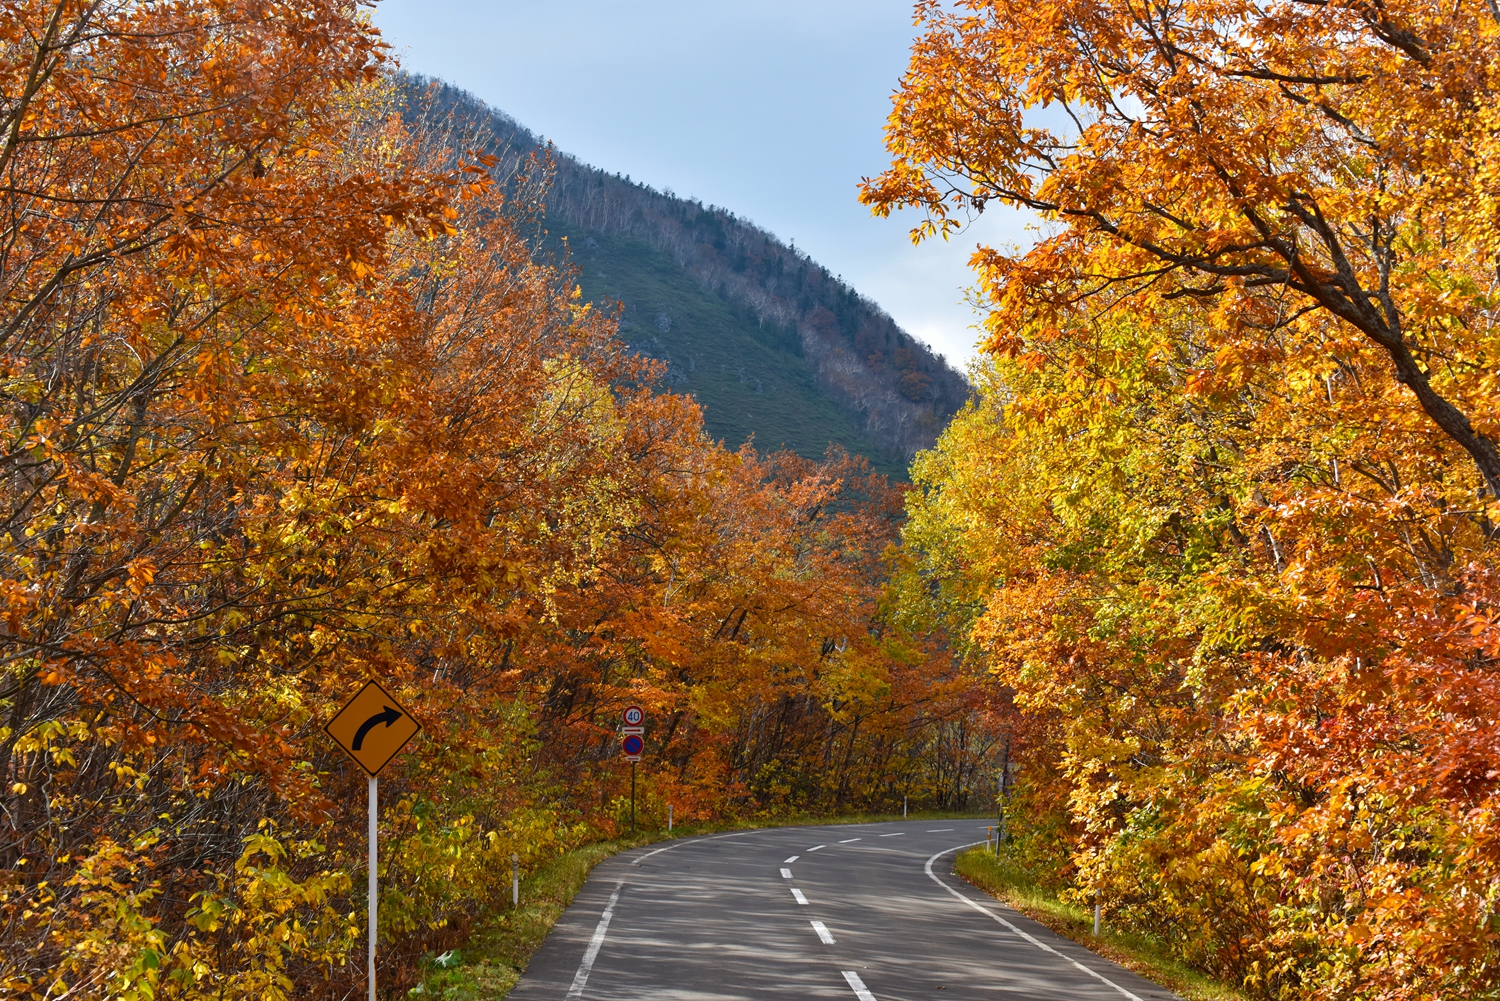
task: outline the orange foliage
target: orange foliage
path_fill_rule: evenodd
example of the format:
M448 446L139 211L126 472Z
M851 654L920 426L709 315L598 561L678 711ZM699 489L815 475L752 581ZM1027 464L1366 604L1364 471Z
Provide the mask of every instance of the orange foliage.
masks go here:
M1500 795L1496 607L1497 428L1493 176L1496 12L1480 4L1205 4L1148 9L1128 4L970 2L919 7L923 28L887 134L895 163L863 192L879 212L914 204L931 213L922 233L947 232L992 199L1039 210L1052 226L1033 248L1008 256L982 248L974 260L992 307L981 400L919 464L908 543L910 615L946 623L1032 719L1023 772L1034 842L1060 834L1059 884L1082 899L1100 891L1112 920L1155 933L1188 959L1265 997L1427 999L1492 996L1500 982Z
M379 39L348 3L65 3L12 4L0 12L0 202L5 464L0 691L0 991L26 996L209 997L347 996L362 991L363 778L320 729L365 677L379 677L425 725L409 751L382 776L384 984L404 991L422 953L460 941L474 912L506 881L511 851L533 866L564 848L617 831L624 772L613 740L620 707L638 700L650 713L643 813L652 820L669 797L680 819L893 805L903 793L960 806L986 787L995 734L984 704L939 645L891 625L882 603L885 549L894 538L901 496L856 458L730 453L704 436L695 403L651 389L657 372L614 339L614 320L580 301L567 268L538 252L546 161L506 177L443 122L402 123Z

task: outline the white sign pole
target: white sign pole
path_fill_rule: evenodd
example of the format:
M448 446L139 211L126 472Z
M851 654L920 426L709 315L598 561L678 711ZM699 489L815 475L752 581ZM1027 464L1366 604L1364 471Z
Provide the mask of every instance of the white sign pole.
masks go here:
M369 854L368 875L368 965L369 1001L376 1001L376 963L378 880L378 857L377 812L378 808L377 777L369 776L369 810L368 833Z

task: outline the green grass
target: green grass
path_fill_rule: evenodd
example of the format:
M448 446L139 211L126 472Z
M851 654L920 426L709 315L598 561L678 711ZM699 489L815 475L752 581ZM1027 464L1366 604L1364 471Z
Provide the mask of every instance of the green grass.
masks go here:
M554 859L521 881L521 907L512 910L507 899L480 915L472 935L463 946L441 957L426 957L421 983L409 993L411 998L435 1001L499 1001L507 996L526 968L530 958L583 885L593 867L615 853L650 843L716 832L772 826L837 825L881 822L904 819L898 814L862 814L831 818L796 815L770 820L749 818L735 823L678 827L671 835L659 830L583 846ZM905 818L915 820L967 819L976 815L967 813L923 812Z
M1071 902L1061 900L1044 882L1028 871L1016 856L1003 848L998 859L983 848L974 848L956 857L953 871L972 884L1059 933L1173 991L1189 1001L1247 1001L1247 995L1230 984L1213 979L1176 958L1165 944L1145 935L1112 929L1106 923L1097 939L1093 934L1092 913Z
M648 834L636 837L595 843L567 852L521 881L521 907L497 906L483 915L468 943L443 957L430 958L422 982L409 993L411 997L442 999L446 1001L487 1001L505 998L520 977L532 953L538 948L580 888L595 865L619 851L653 840Z
M694 396L703 408L706 431L734 449L752 435L761 453L787 448L809 458L820 458L831 441L868 458L877 470L895 479L906 479L905 463L863 432L860 416L839 403L818 385L815 374L801 353L800 337L795 330L763 325L702 286L666 254L639 240L559 227L553 232L568 239L572 259L580 268L579 284L587 302L620 302L625 306L620 336L633 347L671 364L662 389Z

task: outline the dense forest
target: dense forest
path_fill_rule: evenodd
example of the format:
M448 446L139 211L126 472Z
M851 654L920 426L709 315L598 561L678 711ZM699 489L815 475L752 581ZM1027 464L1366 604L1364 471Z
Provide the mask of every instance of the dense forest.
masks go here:
M512 852L526 869L621 830L631 778L616 735L620 710L634 701L649 713L639 814L653 828L671 803L678 823L898 808L903 799L955 809L990 803L1005 711L1001 694L966 678L936 638L899 629L883 607L884 554L898 536L902 494L862 458L823 445L816 458L719 446L692 397L671 392L665 366L622 340L618 315L577 298L577 273L550 243L543 220L565 172L542 153L505 161L470 144L453 119L409 115L378 36L354 6L333 0L269 6L256 0L151 5L61 0L0 9L0 126L4 524L0 561L0 994L9 997L342 998L364 996L365 776L321 728L368 679L379 679L423 728L381 779L381 991L405 996L422 957L462 941L475 915L507 885ZM836 346L850 317L879 318L807 261L797 261L809 304L785 315ZM723 224L727 255L751 230L708 212ZM927 383L900 413L936 413Z
M512 852L528 870L620 831L629 783L615 729L624 705L647 710L640 816L717 823L918 807L1004 811L1006 838L994 857L1062 906L1092 906L1134 941L1264 1001L1450 1001L1500 998L1500 342L1500 11L1479 2L1126 4L925 3L886 135L892 166L860 189L873 212L925 211L918 239L954 229L995 201L1030 208L1048 223L1032 246L976 256L988 338L971 389L824 270L734 217L577 165L453 89L400 77L370 20L341 0L25 1L0 7L0 458L0 995L30 999L363 997L365 776L321 728L367 680L380 680L423 726L380 781L382 996L407 996L426 957L458 944L509 882ZM839 397L884 458L801 439L741 445L712 414L762 396L805 401L812 389ZM733 328L743 374L699 351L710 322ZM578 291L630 265L617 297ZM912 455L908 486L871 464ZM818 436L837 441L838 416L809 409Z
M925 233L959 225L992 200L1027 206L1052 222L1035 246L983 255L978 272L991 307L980 395L915 467L902 587L912 622L941 622L1024 709L1018 855L1062 893L1255 997L1290 999L1471 999L1500 997L1500 452L1500 219L1496 219L1500 12L1492 3L1209 3L1149 8L1113 0L1087 5L979 1L921 7L922 25L886 137L894 163L862 192L877 212L903 205L926 211Z
M917 450L928 447L970 394L966 380L868 300L805 255L724 209L681 198L584 164L547 146L523 126L452 85L419 77L402 76L409 118L429 121L500 158L502 173L546 149L553 179L545 199L548 228L571 239L570 256L584 265L579 278L590 299L625 302L621 334L636 350L668 361L665 383L698 399L711 428L735 447L753 430L763 447L796 441L804 455L819 455L829 442L807 434L830 400L855 416L851 427L832 426L835 442L866 454L888 471L899 476ZM661 300L620 282L626 271L679 271L732 314L707 325L694 344L682 341L684 330ZM815 384L812 393L787 393L788 421L756 419L778 404L764 400L767 386L760 386L748 406L741 397L696 364L710 342L738 338L749 341L730 362L735 380L785 381L783 370L807 370ZM764 370L741 371L758 346L769 346L781 356Z

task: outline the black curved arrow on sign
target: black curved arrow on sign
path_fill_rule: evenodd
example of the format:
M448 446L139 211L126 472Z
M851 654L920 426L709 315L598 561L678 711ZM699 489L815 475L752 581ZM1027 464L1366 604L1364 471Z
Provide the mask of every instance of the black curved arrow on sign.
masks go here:
M361 749L363 740L367 733L379 723L383 722L387 728L403 717L402 713L393 707L385 706L381 712L372 716L363 723L356 732L352 742L352 750L357 751Z

